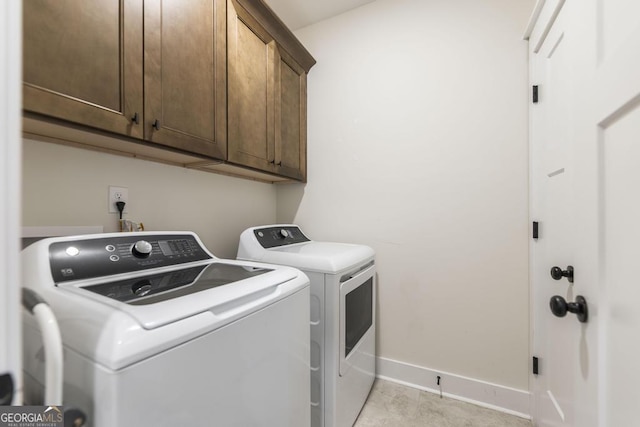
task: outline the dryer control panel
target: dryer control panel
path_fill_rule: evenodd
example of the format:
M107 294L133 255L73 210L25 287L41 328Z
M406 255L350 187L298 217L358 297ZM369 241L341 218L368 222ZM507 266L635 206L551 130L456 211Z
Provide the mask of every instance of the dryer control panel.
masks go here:
M207 260L212 258L209 254L199 243L193 235L186 234L154 235L156 234L138 235L119 234L112 237L64 241L51 243L49 247L49 258L52 276L56 284L68 281L101 277L174 265L203 260Z
M255 237L263 248L269 248L311 241L302 232L297 226L282 226L280 227L269 227L257 229L254 230Z

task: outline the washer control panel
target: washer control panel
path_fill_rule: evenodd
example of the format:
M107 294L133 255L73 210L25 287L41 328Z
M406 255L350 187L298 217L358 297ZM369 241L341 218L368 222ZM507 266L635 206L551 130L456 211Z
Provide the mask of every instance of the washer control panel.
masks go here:
M283 226L281 227L267 227L254 230L255 237L263 248L270 248L299 243L310 241L297 226Z
M56 284L67 281L94 278L180 264L212 258L191 234L157 235L129 235L123 234L112 237L60 242L54 242L49 247L49 258L52 276Z

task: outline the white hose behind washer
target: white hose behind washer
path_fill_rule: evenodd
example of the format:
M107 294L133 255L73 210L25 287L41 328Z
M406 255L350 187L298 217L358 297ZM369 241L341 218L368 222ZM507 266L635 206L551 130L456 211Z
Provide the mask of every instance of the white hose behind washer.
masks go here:
M30 289L22 288L22 304L29 312L33 314L40 328L43 339L45 358L45 395L43 404L49 406L61 406L63 402L63 354L61 334L54 314L46 302L34 291Z

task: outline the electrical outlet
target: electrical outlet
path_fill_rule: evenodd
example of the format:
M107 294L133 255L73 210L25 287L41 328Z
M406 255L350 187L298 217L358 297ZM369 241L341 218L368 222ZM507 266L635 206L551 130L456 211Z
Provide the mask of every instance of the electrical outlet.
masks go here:
M122 187L109 186L108 203L108 213L119 213L115 203L121 201L125 203L124 213L128 213L129 200L128 195L128 188Z

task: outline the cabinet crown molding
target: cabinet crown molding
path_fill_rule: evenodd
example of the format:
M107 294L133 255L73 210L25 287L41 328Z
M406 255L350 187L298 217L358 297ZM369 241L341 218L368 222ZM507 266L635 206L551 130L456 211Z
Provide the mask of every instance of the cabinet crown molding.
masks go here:
M261 0L231 0L242 7L262 26L271 34L279 45L304 69L306 74L315 65L316 61L309 52L274 12L272 9Z

